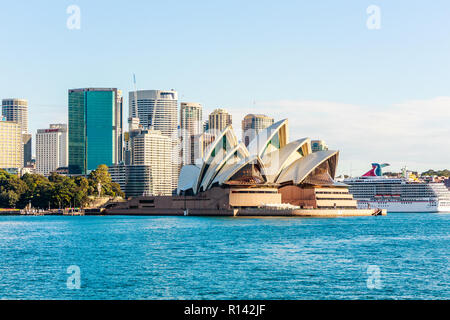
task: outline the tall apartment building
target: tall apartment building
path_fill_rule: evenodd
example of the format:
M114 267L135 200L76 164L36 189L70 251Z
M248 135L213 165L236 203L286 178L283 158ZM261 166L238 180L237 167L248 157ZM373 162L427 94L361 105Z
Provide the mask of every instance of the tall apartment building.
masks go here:
M138 118L140 123L144 129L149 129L152 125L154 130L159 130L164 135L170 137L177 131L178 121L177 112L178 114L178 92L171 90L167 91L161 90L139 90L135 91L129 92L129 113L131 118ZM137 115L136 112L136 105L135 96L137 99Z
M151 183L150 192L154 195L171 195L174 189L172 182L172 151L171 138L163 135L159 130L144 130L133 138L132 153L132 165L150 166L151 170Z
M171 159L172 171L172 188L176 189L178 182L178 177L180 169L179 147L178 130L178 93L173 90L138 90L129 92L129 110L130 118L138 118L140 126L144 129L151 129L160 131L162 135L171 138L170 146L173 150Z
M29 165L32 159L32 136L28 132L28 101L25 99L8 98L10 99L2 99L2 113L6 120L6 121L17 122L20 126L22 135L23 155L23 163L21 167Z
M87 174L91 171L96 169L98 165L103 164L109 166L121 162L123 154L123 101L122 92L115 88L84 88L80 89L70 89L68 93L69 119L69 174Z
M2 113L5 118L6 116L7 121L15 122L19 123L21 129L21 133L28 133L28 101L25 99L16 99L10 98L12 99L2 99Z
M0 122L0 168L19 168L23 167L23 154L22 129L19 123L4 120L7 117L1 117Z
M270 126L274 123L274 119L265 115L261 114L247 114L242 121L242 140L247 147L251 140L262 130Z
M153 195L156 190L152 182L152 170L151 166L147 165L130 165L121 164L117 165L110 166L108 170L111 176L112 181L118 183L120 186L121 190L125 193L125 197L149 196Z
M23 165L26 166L30 166L32 161L32 135L28 133L23 133L22 136L23 149L24 157L24 161Z
M216 109L209 115L208 126L209 131L213 131L217 134L221 132L228 126L232 124L232 117L226 110L222 109L218 108L220 109Z
M44 175L48 175L52 172L59 168L68 166L68 139L67 124L50 124L49 129L38 129L36 136L36 172Z
M194 164L195 158L195 137L196 137L203 132L202 111L202 105L198 103L182 102L180 106L180 124L181 134L182 152L181 156L183 165L190 164Z

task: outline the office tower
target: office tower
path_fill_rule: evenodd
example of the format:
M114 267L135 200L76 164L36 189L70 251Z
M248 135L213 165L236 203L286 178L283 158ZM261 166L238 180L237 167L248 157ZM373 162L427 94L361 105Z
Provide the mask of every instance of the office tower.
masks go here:
M2 99L2 112L7 121L16 122L20 125L21 130L23 143L23 155L24 159L22 167L29 165L32 159L32 136L28 132L28 101L25 99L17 99L12 98L8 99Z
M126 198L131 197L145 196L149 196L158 194L158 190L152 182L152 170L151 166L147 165L128 165L120 164L116 165L110 166L108 170L111 176L111 180L119 184L121 189L124 193Z
M202 105L198 103L194 103L182 102L180 106L180 122L182 145L182 152L181 156L183 165L190 164L194 164L195 158L194 151L194 147L195 137L203 132L202 113Z
M173 90L138 90L129 93L129 110L130 118L138 118L140 125L143 129L150 129L159 130L162 135L171 138L171 147L173 150L171 159L172 167L172 183L173 189L176 189L180 167L178 131L178 93ZM137 100L137 109L136 106L136 98Z
M274 119L265 115L259 114L247 114L242 121L242 140L247 147L251 140L262 130L270 126L274 123Z
M123 162L124 142L123 115L123 95L121 90L117 90L116 99L116 112L115 119L117 119L115 122L115 141L116 145L115 156L115 163L119 163Z
M23 168L23 153L22 128L20 124L16 122L6 121L4 116L0 121L0 168Z
M2 113L5 118L6 116L6 121L15 122L19 123L21 129L21 133L28 133L28 101L24 99L2 99Z
M32 159L32 135L27 133L23 133L22 135L22 139L24 152L24 162L23 166L27 166L31 165Z
M36 172L40 174L47 175L59 168L66 167L68 166L68 139L67 124L51 124L49 129L38 129L36 136Z
M232 118L230 114L225 110L223 109L216 109L209 115L208 128L209 126L209 131L215 131L217 135L218 134L223 131L226 127L232 124Z
M311 142L311 146L312 152L316 152L321 151L328 150L328 146L325 142L324 140L312 140Z
M122 112L123 100L121 91L114 88L85 88L81 89L70 89L68 93L69 119L69 174L87 174L91 171L96 169L98 165L103 164L108 166L118 163L122 160L123 147L122 138Z
M132 164L150 166L151 170L151 194L156 195L171 195L174 189L173 187L172 168L172 140L157 130L150 130L144 130L139 134L133 137L132 148Z
M152 125L154 130L159 130L164 135L168 137L172 137L176 135L173 133L177 131L178 96L177 92L172 90L168 91L156 90L139 90L135 91L129 92L129 110L130 118L138 118L143 129L149 129ZM137 115L136 112L135 97L138 101L137 106Z

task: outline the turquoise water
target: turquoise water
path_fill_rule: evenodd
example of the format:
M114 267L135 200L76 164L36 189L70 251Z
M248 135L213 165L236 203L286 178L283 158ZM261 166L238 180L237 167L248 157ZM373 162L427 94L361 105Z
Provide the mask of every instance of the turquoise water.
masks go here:
M450 299L449 257L450 253L450 214L410 214L392 213L384 217L327 218L231 218L175 217L0 217L0 299L437 299ZM80 268L80 289L69 289L67 268L74 265Z

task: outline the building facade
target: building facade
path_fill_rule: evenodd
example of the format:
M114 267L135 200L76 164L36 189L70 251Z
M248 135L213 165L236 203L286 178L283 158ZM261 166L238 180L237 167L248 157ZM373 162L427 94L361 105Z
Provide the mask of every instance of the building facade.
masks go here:
M226 110L222 109L216 109L209 115L208 124L208 130L216 132L216 134L220 134L226 127L232 124L232 117Z
M182 147L181 152L182 164L193 164L195 160L195 137L202 133L203 129L202 114L202 104L196 103L182 102L180 106L180 117L181 139Z
M73 89L69 90L69 123L68 127L69 133L69 174L87 174L91 171L96 169L98 165L103 164L108 166L118 163L122 160L123 148L122 121L123 111L123 99L121 91L114 88L85 88L81 89Z
M19 168L23 167L24 158L23 153L22 129L20 124L16 122L6 121L4 119L0 121L0 168Z
M265 129L270 126L274 123L274 119L265 115L259 114L247 114L242 121L242 140L247 147L250 142L261 130Z
M163 135L160 131L154 130L143 130L141 133L133 137L132 142L132 165L149 166L151 169L151 181L150 192L154 195L172 195L174 188L173 189L172 169L173 165L172 160L172 152L171 139Z
M24 157L24 161L23 166L30 166L32 162L32 135L28 133L24 133L22 134L22 138Z
M6 116L6 121L16 122L19 123L21 129L21 133L28 133L28 101L25 99L16 99L10 98L12 99L2 99L2 113L5 118Z
M18 123L21 129L22 136L23 154L23 162L22 166L30 165L32 158L32 138L31 134L28 134L28 101L25 99L21 99L12 98L8 99L2 99L2 113L6 120L7 121L14 122Z
M171 90L167 91L159 90L140 90L129 92L129 110L130 118L138 118L140 125L142 125L143 129L149 129L152 125L154 130L159 130L164 136L172 137L177 130L178 124L178 92ZM135 99L137 99L137 109L136 107L136 103Z
M170 145L172 149L172 158L171 162L172 166L172 188L175 189L177 185L181 161L179 152L180 150L178 132L178 93L173 90L137 90L129 93L129 110L130 118L138 118L140 126L144 129L151 129L160 131L162 135L171 138Z
M66 167L68 166L68 133L66 124L51 124L49 129L38 129L36 136L36 172L40 174L47 175L59 168Z
M153 195L158 194L158 188L156 188L152 182L152 170L151 166L147 165L128 165L120 164L118 165L114 165L109 167L109 172L111 176L112 181L118 183L125 194L126 198L132 197L145 196L149 196Z
M312 140L311 143L312 152L324 151L328 150L328 146L324 140Z

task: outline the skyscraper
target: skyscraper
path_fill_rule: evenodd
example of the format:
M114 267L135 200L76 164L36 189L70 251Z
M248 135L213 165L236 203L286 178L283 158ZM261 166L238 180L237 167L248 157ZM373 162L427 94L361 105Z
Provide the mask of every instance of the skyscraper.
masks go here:
M159 130L144 130L133 138L132 157L133 165L139 165L150 166L151 170L151 181L152 185L150 191L154 195L171 195L173 191L172 178L172 163L171 159L172 155L171 137L163 136Z
M19 168L23 167L23 146L21 128L20 124L16 122L6 121L4 117L0 117L0 168Z
M28 166L31 164L32 160L32 135L28 133L23 133L22 136L23 149L24 157L24 161L23 166Z
M7 99L2 99L2 113L6 120L7 121L15 122L19 124L22 135L23 134L22 138L23 152L23 163L21 167L28 165L32 159L32 136L28 132L28 101L25 99L20 99L11 98Z
M182 161L183 165L190 164L194 164L195 159L194 150L194 145L196 137L203 132L202 111L202 104L196 103L182 102L180 106L180 122L182 145Z
M178 182L178 178L180 167L178 128L178 93L173 90L138 90L129 93L129 110L130 118L139 118L139 122L143 129L152 129L160 131L162 135L169 137L172 150L171 165L172 163L172 186L175 190ZM136 98L137 100L137 109L136 106Z
M265 115L261 114L247 114L242 121L242 140L247 147L251 140L262 130L270 126L274 123L274 119Z
M28 133L28 101L24 99L16 99L13 98L9 99L2 99L2 113L5 118L6 116L7 121L15 122L19 123L22 133Z
M139 90L135 91L129 92L129 113L131 118L139 118L140 124L145 129L149 129L152 125L154 130L159 130L164 135L171 138L177 130L178 96L177 92L172 90L168 91L156 90ZM135 97L137 97L137 115L136 112Z
M118 163L122 160L123 145L122 126L122 112L123 100L121 91L114 88L85 88L81 89L72 89L68 91L69 119L69 174L88 174L91 170L95 170L99 164L104 164L108 166Z
M215 131L216 133L217 134L221 132L228 126L232 124L232 117L226 110L218 108L220 109L215 109L209 116L208 125L208 129L211 131Z
M51 124L49 129L38 129L36 136L36 172L44 175L48 175L52 172L61 167L68 167L68 139L67 124Z

